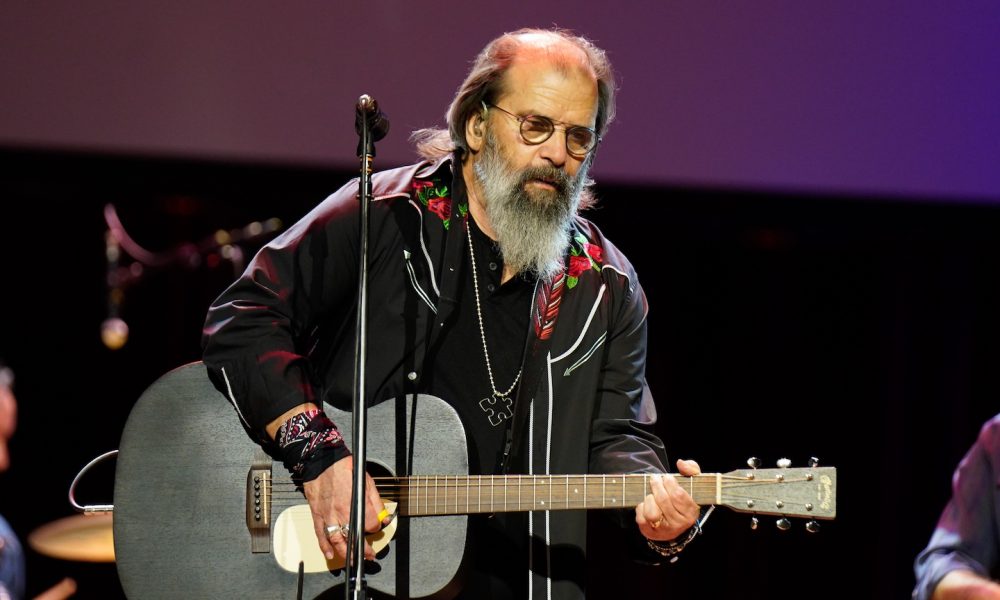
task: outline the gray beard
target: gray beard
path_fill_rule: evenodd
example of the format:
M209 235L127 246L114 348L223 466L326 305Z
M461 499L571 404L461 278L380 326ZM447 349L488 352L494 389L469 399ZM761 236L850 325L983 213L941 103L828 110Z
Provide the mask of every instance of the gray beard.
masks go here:
M474 166L474 173L483 195L482 199L489 222L497 236L497 241L505 263L517 273L524 273L549 280L563 270L563 257L569 242L569 231L580 205L581 195L589 166L589 156L574 178L554 167L530 167L519 172L510 166L491 132L487 132L483 154ZM555 190L527 190L526 183L540 178L555 186Z

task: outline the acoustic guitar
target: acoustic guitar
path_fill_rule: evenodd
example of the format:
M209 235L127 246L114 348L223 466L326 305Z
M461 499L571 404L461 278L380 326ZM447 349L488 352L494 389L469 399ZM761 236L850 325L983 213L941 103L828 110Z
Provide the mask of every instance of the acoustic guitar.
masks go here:
M281 463L264 454L245 432L229 402L212 386L203 363L192 363L165 374L144 392L131 411L121 439L115 479L113 533L116 562L123 589L130 598L334 598L332 589L343 584L342 564L325 560L318 547L307 502ZM366 577L369 590L388 597L446 598L457 593L469 514L493 512L632 508L649 493L649 474L469 476L466 436L458 415L445 401L424 394L374 405L369 412L369 471L395 517L391 525L369 538L382 557ZM699 504L723 506L741 512L831 520L836 515L836 468L809 468L752 469L677 478ZM328 405L324 408L335 422L351 423L351 416ZM350 445L350 431L343 431Z

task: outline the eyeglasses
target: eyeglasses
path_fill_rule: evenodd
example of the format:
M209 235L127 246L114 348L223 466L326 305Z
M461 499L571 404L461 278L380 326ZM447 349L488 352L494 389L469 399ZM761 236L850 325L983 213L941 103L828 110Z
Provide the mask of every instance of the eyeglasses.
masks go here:
M483 102L484 109L488 107L495 108L518 121L520 135L525 144L536 145L546 142L553 134L557 128L556 121L544 116L532 115L520 116L510 112L496 105ZM566 135L565 141L567 152L575 156L584 156L594 149L601 139L595 130L582 126L570 126L560 123L560 128L564 130Z

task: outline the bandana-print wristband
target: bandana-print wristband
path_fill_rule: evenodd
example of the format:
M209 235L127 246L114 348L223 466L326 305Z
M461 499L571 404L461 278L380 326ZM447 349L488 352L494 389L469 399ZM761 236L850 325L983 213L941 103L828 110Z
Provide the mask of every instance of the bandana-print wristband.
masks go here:
M276 436L276 442L284 465L295 478L304 482L314 480L327 468L335 462L351 454L335 424L319 409L311 409L292 417L280 426Z

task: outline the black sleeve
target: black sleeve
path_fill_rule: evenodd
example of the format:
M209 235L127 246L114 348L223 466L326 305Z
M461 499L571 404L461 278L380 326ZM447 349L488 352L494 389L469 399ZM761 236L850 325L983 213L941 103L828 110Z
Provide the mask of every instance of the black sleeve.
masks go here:
M267 424L294 406L307 402L318 402L315 377L306 358L318 325L333 311L350 310L353 303L357 268L359 208L356 199L357 184L353 181L328 198L309 214L258 252L241 277L219 296L209 309L203 333L204 360L214 385L236 406L245 427L262 442L270 442L264 430Z

